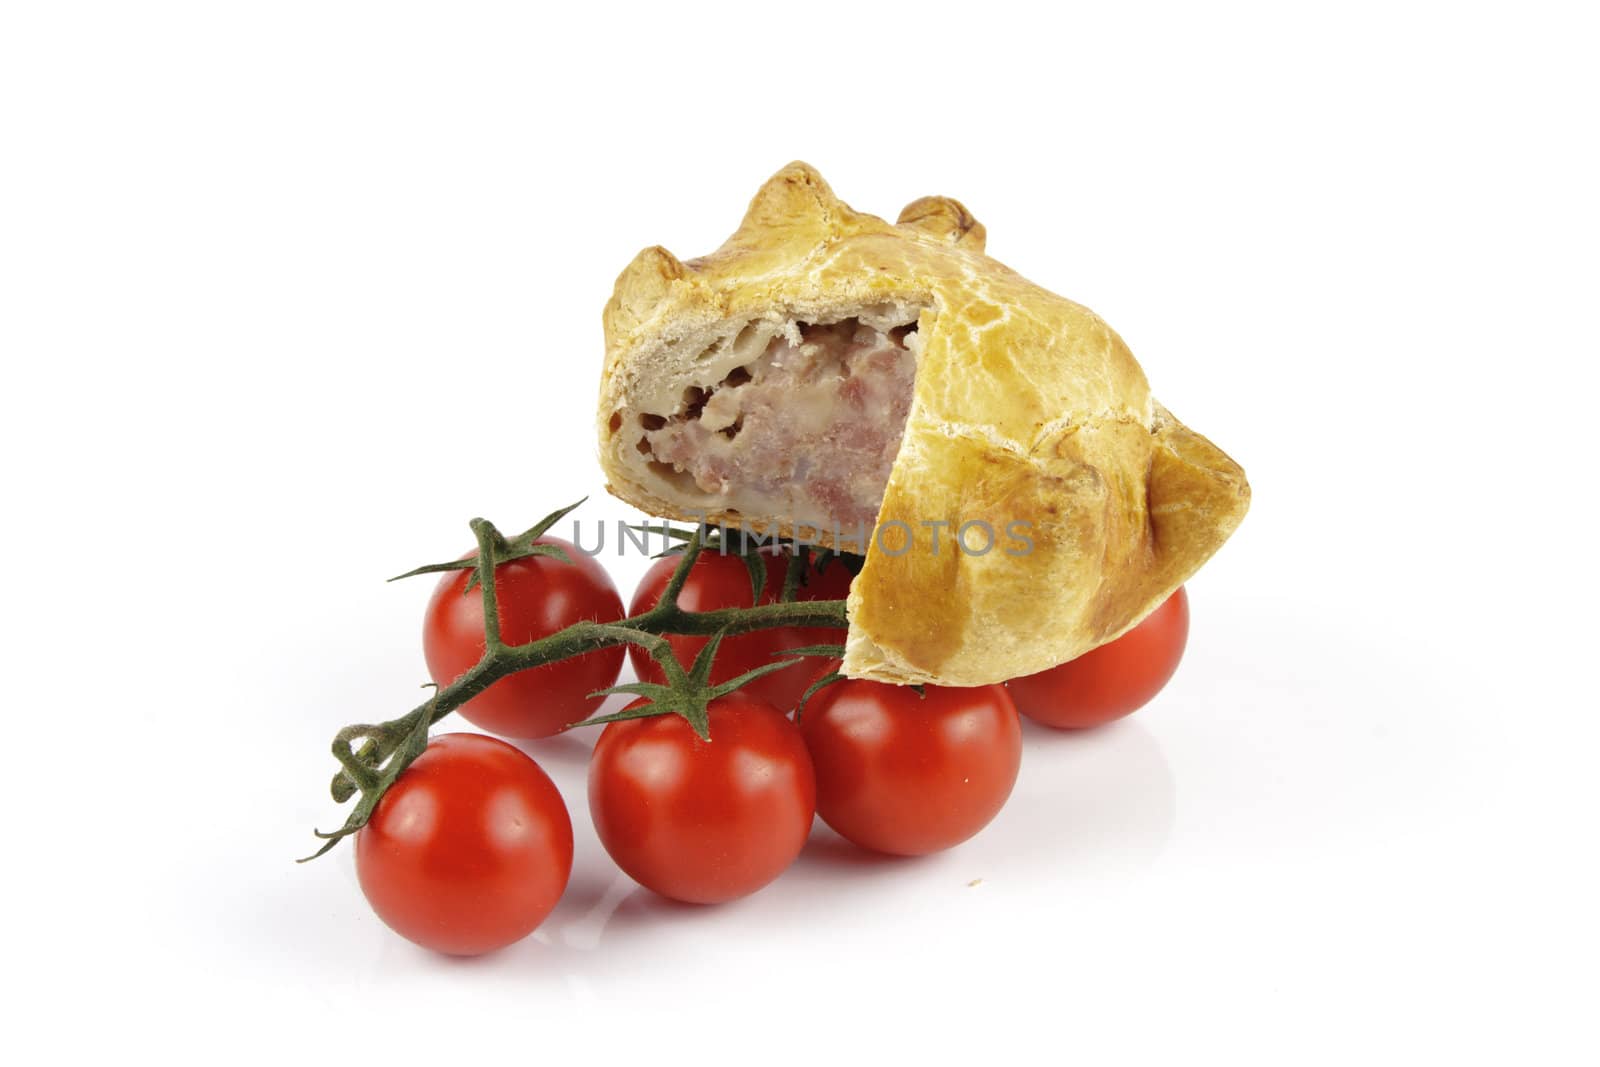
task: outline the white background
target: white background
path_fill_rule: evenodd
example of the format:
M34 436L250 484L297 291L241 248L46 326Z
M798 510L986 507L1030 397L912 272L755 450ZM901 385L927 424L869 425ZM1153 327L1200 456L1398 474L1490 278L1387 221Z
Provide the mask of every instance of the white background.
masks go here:
M1577 5L1039 6L975 5L590 6L357 4L11 4L0 18L0 358L4 365L6 800L7 1043L45 1059L88 1050L168 1060L433 1062L664 1059L837 1062L888 1052L988 1064L1011 1052L1083 1063L1594 1062L1597 949L1595 617L1592 398L1597 346L1595 34ZM571 889L534 938L477 962L438 959L392 936L364 907L346 849L307 867L290 862L341 816L325 795L329 738L342 723L394 716L418 699L423 582L385 586L384 576L465 550L475 513L514 529L587 492L591 519L629 514L603 495L590 434L603 301L632 253L657 241L687 257L720 244L761 180L793 157L811 161L853 206L889 216L921 194L956 195L988 226L993 256L1102 313L1125 335L1165 404L1244 463L1256 501L1240 533L1190 585L1195 623L1185 666L1159 701L1123 725L1076 737L1029 728L1021 781L1003 816L969 845L921 862L876 861L821 832L790 874L756 897L714 910L671 906L620 878L590 830L582 789L587 738L529 746L567 795L579 836ZM632 558L613 567L625 590L643 567Z

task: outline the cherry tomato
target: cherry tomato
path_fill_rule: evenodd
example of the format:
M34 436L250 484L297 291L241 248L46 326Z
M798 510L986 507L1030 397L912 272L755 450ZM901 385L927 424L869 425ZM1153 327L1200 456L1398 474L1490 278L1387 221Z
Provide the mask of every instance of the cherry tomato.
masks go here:
M495 585L503 641L518 644L544 637L581 620L612 622L623 617L622 600L602 566L568 541L544 536L538 543L563 546L571 563L540 555L509 561L496 566ZM615 684L625 652L619 647L610 647L531 669L501 679L459 708L462 715L480 728L505 737L528 739L550 736L591 714L604 698L590 698L588 694ZM485 651L481 591L466 591L470 571L448 571L436 588L424 618L424 652L430 675L441 686L447 685L478 662Z
M684 610L708 611L731 607L746 608L754 606L749 571L740 556L707 550L696 559L677 601ZM790 648L843 641L845 630L833 628L778 627L726 638L719 648L711 680L718 683L775 660L774 654ZM816 675L816 660L807 659L753 681L743 689L788 713ZM797 600L845 599L853 576L840 561L833 560L820 570L812 563L796 593ZM629 613L640 614L657 604L680 557L668 556L656 562L646 573L635 592ZM774 550L766 553L766 578L760 604L777 603L792 556ZM641 646L629 646L628 654L639 679L659 683L665 680L659 666ZM674 635L667 638L681 664L687 667L708 639Z
M534 930L554 908L568 882L573 856L573 833L567 810L554 784L533 760L507 743L478 734L447 734L436 737L385 794L356 840L356 866L360 886L377 915L396 932L423 947L454 955L477 955L511 944Z
M812 764L797 727L778 710L740 690L711 703L709 713L710 741L701 740L683 717L673 714L608 723L596 745L588 775L590 810L601 842L618 866L642 885L666 897L690 903L716 903L747 895L772 881L793 862L807 839L816 807Z
M813 556L809 561L805 579L798 589L797 599L804 601L842 600L848 597L854 576L845 564L836 557L819 568ZM844 641L846 631L840 628L828 627L800 627L795 630L802 645L839 644ZM803 681L794 697L785 704L780 704L780 710L790 711L807 686L818 676L815 669L816 659L810 659L811 667L808 675L791 681ZM773 673L787 675L795 672L784 671Z
M1181 586L1157 610L1121 637L1047 671L1011 680L1007 684L1020 712L1035 721L1056 728L1073 729L1094 727L1132 713L1150 701L1173 676L1181 659L1189 630L1189 610L1186 592Z
M973 836L994 818L1012 791L1021 762L1021 733L1017 713L1003 685L962 688L926 686L921 697L913 687L850 679L824 686L804 707L800 726L816 768L818 815L841 836L862 847L896 855L920 855L949 848Z

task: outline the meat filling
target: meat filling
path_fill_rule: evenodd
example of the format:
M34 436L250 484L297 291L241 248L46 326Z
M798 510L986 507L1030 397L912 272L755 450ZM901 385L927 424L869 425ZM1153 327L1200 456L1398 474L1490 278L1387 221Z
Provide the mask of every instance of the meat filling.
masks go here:
M687 477L716 504L799 524L852 530L875 521L910 409L916 360L906 341L916 324L883 331L851 318L833 324L800 324L798 345L781 334L773 338L758 358L734 370L712 389L687 389L681 409L669 416L642 415L645 448L654 460Z

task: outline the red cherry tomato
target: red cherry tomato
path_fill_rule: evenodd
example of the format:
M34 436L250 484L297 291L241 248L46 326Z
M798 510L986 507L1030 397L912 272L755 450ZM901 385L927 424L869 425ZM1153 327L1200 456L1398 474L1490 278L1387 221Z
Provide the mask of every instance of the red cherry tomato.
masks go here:
M847 566L837 558L831 559L819 568L813 556L808 562L805 579L798 589L797 599L804 601L842 600L848 597L854 576ZM846 631L840 628L826 627L803 627L796 630L802 645L829 644L843 644ZM786 706L780 705L781 710L790 711L807 686L818 676L815 668L816 660L812 658L809 674L796 680L805 682ZM791 674L786 671L773 674Z
M1036 721L1055 728L1072 729L1094 727L1132 713L1150 701L1173 676L1183 655L1189 628L1189 607L1185 591L1181 586L1157 610L1121 637L1047 671L1011 680L1007 684L1021 713Z
M511 944L534 930L554 908L568 882L573 856L573 836L568 812L554 784L531 758L504 742L480 735L449 734L436 737L386 793L356 840L356 866L360 886L377 915L396 932L422 946L447 954L476 955Z
M772 881L793 862L807 839L814 815L815 789L811 761L798 730L780 711L740 690L710 704L710 742L700 739L684 719L673 714L607 724L595 747L588 778L590 808L600 840L617 865L639 883L666 897L692 903L716 903L747 895Z
M775 652L809 645L842 642L845 630L832 628L778 627L726 638L719 648L711 679L714 684L775 661ZM707 550L696 559L677 601L684 610L709 611L730 607L747 608L754 606L749 571L740 556ZM785 712L791 711L816 674L816 660L808 659L755 680L742 689ZM812 563L796 593L797 600L844 599L848 594L852 575L839 560L831 560L821 571ZM644 575L631 601L630 614L640 614L657 604L680 557L668 556L656 562ZM792 556L766 551L766 576L760 604L777 603ZM658 663L641 646L628 646L629 658L640 680L660 683L665 680ZM687 667L706 642L706 638L673 635L667 638L681 664Z
M623 602L602 566L566 540L545 536L537 542L564 547L571 563L540 555L506 562L496 566L495 584L503 641L518 644L544 637L581 620L612 622L623 617ZM550 736L591 714L604 698L590 698L588 694L615 684L625 652L619 647L610 647L531 669L501 679L459 708L462 715L480 728L505 737L528 739ZM470 571L448 571L437 587L424 616L424 652L430 675L441 686L447 685L478 662L485 651L481 590L465 591Z
M1014 786L1021 760L1021 729L1012 700L1001 685L966 688L926 686L921 697L914 688L853 679L830 684L814 695L803 710L800 725L816 769L818 814L834 830L857 845L893 855L922 855L951 847L975 835L999 813Z

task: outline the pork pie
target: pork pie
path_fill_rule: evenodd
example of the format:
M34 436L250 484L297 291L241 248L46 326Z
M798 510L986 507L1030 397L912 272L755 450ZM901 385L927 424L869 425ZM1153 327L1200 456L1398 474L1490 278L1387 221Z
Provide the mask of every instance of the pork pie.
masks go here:
M621 273L603 316L606 348L598 418L601 460L612 494L656 516L710 522L864 553L867 560L850 593L844 673L891 683L988 684L1049 668L1115 638L1153 611L1221 546L1248 510L1249 487L1239 465L1153 400L1144 374L1119 336L1092 311L1032 284L984 253L985 230L959 202L939 196L915 200L892 224L844 205L813 168L797 161L762 185L734 236L709 256L681 261L661 247L647 248Z

